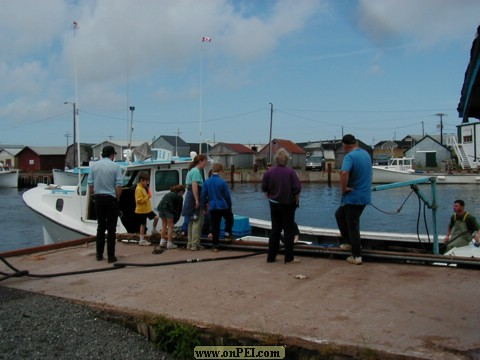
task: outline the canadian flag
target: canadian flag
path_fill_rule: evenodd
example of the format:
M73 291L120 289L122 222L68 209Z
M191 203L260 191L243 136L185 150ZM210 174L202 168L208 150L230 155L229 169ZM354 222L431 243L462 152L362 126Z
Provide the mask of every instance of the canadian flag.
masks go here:
M202 37L202 42L211 42L211 38L209 37Z

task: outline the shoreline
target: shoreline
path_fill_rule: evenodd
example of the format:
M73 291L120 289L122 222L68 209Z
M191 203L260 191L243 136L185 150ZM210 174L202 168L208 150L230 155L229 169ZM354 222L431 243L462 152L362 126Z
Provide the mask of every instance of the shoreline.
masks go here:
M329 172L327 171L311 171L295 170L299 178L302 183L340 183L340 172L337 170ZM266 171L262 170L256 172L252 170L225 170L221 175L224 180L231 183L260 183L262 179L263 175Z

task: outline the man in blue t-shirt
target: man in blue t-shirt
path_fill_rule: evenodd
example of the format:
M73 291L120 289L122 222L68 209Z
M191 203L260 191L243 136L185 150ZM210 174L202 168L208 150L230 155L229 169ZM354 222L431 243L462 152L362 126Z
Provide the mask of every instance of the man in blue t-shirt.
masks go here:
M372 168L372 163L370 155L364 150L359 148L357 141L353 135L348 134L342 137L342 143L346 153L341 169L341 185L342 197L341 204L335 214L337 224L341 234L343 243L339 246L343 249L352 251L352 256L348 257L347 261L352 264L358 265L362 264L361 251L360 226L360 217L366 205L370 204L371 200Z

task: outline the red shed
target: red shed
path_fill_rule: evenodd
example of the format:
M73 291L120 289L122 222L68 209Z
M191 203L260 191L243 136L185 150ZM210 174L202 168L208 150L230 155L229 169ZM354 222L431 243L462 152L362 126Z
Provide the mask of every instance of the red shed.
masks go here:
M65 159L66 147L32 147L26 146L16 155L17 161L17 165L19 169L25 172L44 171L50 171L54 169L63 169L65 166Z

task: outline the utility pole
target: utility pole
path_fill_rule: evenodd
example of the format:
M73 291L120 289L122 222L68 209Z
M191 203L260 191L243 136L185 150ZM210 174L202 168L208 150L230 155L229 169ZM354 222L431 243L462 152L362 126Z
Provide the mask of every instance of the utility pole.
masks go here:
M65 134L64 135L67 139L67 148L68 150L69 143L69 139L71 136L72 135L68 132Z
M443 116L446 116L446 114L442 113L438 113L434 115L441 117L440 118L440 142L443 146Z
M422 120L421 124L422 122L422 138L425 136L424 131L424 123Z
M270 101L270 123L269 142L269 164L272 165L272 131L273 113L273 105Z
M181 133L179 129L177 128L176 136L175 141L175 156L179 157L178 156L178 138Z

